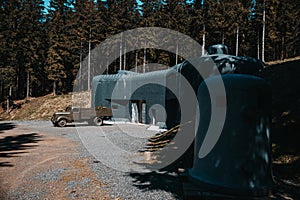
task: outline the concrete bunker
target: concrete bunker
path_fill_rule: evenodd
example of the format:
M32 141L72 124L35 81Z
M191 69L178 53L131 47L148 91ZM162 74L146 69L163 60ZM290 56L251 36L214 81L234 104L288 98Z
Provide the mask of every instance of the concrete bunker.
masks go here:
M203 80L212 76L229 73L250 74L255 74L265 66L262 62L254 58L221 54L213 54L189 59L166 70L155 71L144 73L139 73L121 70L118 74L104 75L99 75L94 77L92 83L92 107L101 106L112 108L113 112L113 118L116 120L122 120L134 122L138 122L148 124L155 124L166 128L170 128L181 123L181 112L179 103L181 98L185 98L184 93L185 89L181 84L180 80L184 79L188 81L194 92L197 96L199 86ZM195 108L197 105L190 105ZM174 88L172 91L168 88Z

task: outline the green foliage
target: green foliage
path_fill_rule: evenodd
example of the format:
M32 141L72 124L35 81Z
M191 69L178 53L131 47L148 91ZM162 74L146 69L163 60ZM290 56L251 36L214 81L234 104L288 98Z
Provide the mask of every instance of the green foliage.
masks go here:
M14 1L1 1L0 5L1 9L0 36L0 42L1 46L0 55L1 55L0 68L7 69L9 76L4 77L4 82L8 82L4 86L5 90L12 85L16 92L14 96L17 98L23 97L26 93L26 88L33 87L39 83L37 76L40 76L41 70L41 66L44 61L43 52L45 47L42 38L45 37L43 30L42 23L43 15L42 11L44 2L40 0L24 1L12 0ZM26 82L27 78L27 73L30 73L31 84ZM0 98L8 94L1 94ZM15 73L9 73L13 71Z
M74 1L68 0L51 0L49 9L45 13L43 0L12 0L8 1L0 1L0 87L0 101L6 96L9 87L13 85L14 98L22 98L26 96L26 88L30 87L31 95L36 96L51 92L53 82L56 92L66 93L72 91L76 74L80 73L83 78L87 76L86 71L78 71L81 61L86 64L86 59L89 54L89 48L93 49L107 38L127 30L142 27L161 27L178 31L191 37L201 44L204 32L206 36L206 47L218 43L225 43L229 48L231 54L235 54L237 28L239 28L239 55L257 57L261 54L262 34L262 26L263 0L233 0L205 0L203 5L201 0L190 1L180 0L142 0L142 4L138 5L136 0L103 1L79 0ZM299 18L300 4L292 0L266 0L266 29L265 52L266 61L283 59L300 55ZM181 58L172 53L157 49L148 48L127 53L105 67L108 73L116 73L120 68L128 70L144 63L158 63L169 66L174 65L176 58L179 63ZM120 53L125 53L126 45L130 45L135 39L123 36L120 43L112 43L112 47L121 49ZM174 47L181 48L175 40ZM31 76L27 83L27 72ZM95 64L93 56L90 63ZM99 72L93 71L92 76ZM150 41L152 36L147 36Z

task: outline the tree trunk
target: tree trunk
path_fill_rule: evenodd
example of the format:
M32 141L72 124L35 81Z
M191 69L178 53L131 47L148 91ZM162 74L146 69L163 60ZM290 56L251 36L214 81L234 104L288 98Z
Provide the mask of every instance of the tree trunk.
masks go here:
M81 91L83 89L82 86L83 83L82 78L83 80L82 75L82 48L83 50L82 44L82 40L80 43L80 61L79 65L80 64L79 68L79 72L78 79L79 85L78 90Z
M109 74L109 61L108 56L107 54L107 58L106 69L106 74Z
M225 44L225 39L224 28L222 28L222 44Z
M285 38L286 37L282 36L281 41L281 59L282 61L285 57L284 52Z
M177 66L178 62L178 42L177 40L176 49L176 59L175 63Z
M12 86L10 86L9 89L9 94L7 100L7 113L9 113L10 103L12 96Z
M119 70L122 70L122 54L123 48L122 50L123 46L123 34L121 33L120 45L119 58Z
M145 73L146 69L146 55L147 51L146 53L146 48L144 48L144 53L143 66L143 73Z
M238 56L239 44L239 27L237 24L236 37L236 56Z
M0 80L0 103L3 99L3 82L4 81Z
M265 0L264 0L263 5L263 23L262 38L262 61L265 62L265 54L264 56L265 48L265 27L266 23L265 16L266 18L265 13L266 15L265 10Z
M81 91L83 89L82 84L83 83L82 78L82 65L80 61L80 68L79 66L78 77L77 75L78 79L78 91Z
M91 30L90 28L89 38L89 42L88 57L88 73L87 71L88 75L88 81L87 79L88 83L88 91L90 91L90 87L91 73L90 75L91 71L90 67L91 59Z
M18 87L16 89L17 92L16 97L18 99L20 99L20 93L21 95L20 86L20 69L17 69L16 81L16 85L14 86Z
M138 66L138 52L136 49L135 60L135 72L138 72L138 68L137 70Z
M7 105L6 112L9 113L9 98L7 98Z
M30 95L29 93L30 91L30 73L31 72L27 71L27 76L26 91L26 99L28 99Z
M126 70L126 43L124 43L124 50L123 63L123 69Z
M260 59L260 40L259 42L260 35L258 30L257 43L257 59Z
M54 79L53 84L53 96L56 96L56 81Z
M202 55L204 55L205 49L205 25L203 25L203 29L202 42Z

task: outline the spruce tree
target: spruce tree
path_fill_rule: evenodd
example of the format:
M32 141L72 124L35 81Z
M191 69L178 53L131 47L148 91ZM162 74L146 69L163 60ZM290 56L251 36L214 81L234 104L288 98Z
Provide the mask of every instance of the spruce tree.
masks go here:
M68 76L69 71L66 70L73 64L70 60L71 55L70 36L70 30L71 26L70 21L70 16L72 12L71 7L71 3L65 0L50 0L50 6L49 13L47 17L47 28L49 43L49 48L47 53L46 64L45 70L46 70L48 75L48 79L53 82L53 95L56 95L57 91L64 92L67 90L65 82Z

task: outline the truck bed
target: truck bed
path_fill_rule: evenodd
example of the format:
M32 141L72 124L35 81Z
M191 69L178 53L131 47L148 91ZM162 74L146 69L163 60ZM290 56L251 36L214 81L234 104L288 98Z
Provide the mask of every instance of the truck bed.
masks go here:
M96 117L94 116L101 117L111 117L112 115L112 110L110 108L102 107L97 107L95 108L81 108L80 111L81 115L81 119L90 119L92 117Z

